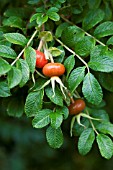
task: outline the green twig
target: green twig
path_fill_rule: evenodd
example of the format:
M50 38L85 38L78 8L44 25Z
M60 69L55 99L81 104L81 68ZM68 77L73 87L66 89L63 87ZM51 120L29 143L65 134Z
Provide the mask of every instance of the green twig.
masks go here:
M96 129L91 119L89 117L89 120L93 129L97 135L99 134ZM87 109L86 110L87 115L89 115L89 113Z
M86 67L88 71L88 73L90 73L88 65L81 57L68 47L64 44L63 43L63 42L58 39L55 37L54 37L57 42L58 42L65 48L74 55L77 56L77 57Z
M35 30L35 31L29 40L27 44L24 48L23 50L22 48L22 50L17 57L12 63L11 66L13 66L19 59L24 52L25 49L29 46L36 34L37 34L38 30Z
M62 15L61 14L61 18L68 23L72 25L74 25L80 29L88 36L93 37L91 38L96 39L94 40L103 46L107 46L106 45L93 36L85 31L85 30L79 27L75 24L67 19Z

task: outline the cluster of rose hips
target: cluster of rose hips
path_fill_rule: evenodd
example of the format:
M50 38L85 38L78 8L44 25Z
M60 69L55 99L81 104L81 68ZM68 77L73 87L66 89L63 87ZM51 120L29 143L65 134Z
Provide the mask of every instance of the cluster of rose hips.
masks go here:
M64 74L65 70L65 68L63 64L59 63L48 63L48 61L45 57L44 53L37 50L36 51L36 67L38 68L42 68L42 71L45 76L49 77L60 76ZM72 105L71 103L69 107L68 107L70 115L76 115L80 113L80 112L84 110L85 106L85 103L83 99L76 99L76 100L72 102Z
M63 95L64 93L63 88L65 88L66 90L66 88L61 81L59 77L60 76L64 74L65 70L65 69L64 65L60 63L56 63L48 62L48 59L46 59L45 54L42 52L38 50L34 50L36 51L36 68L38 68L42 69L42 72L44 76L49 77L50 77L51 81L51 82L53 86L52 89L53 87L53 93L54 91L55 81L60 84L60 88L61 88ZM70 116L71 115L76 115L80 113L84 110L85 106L86 106L85 103L83 99L75 99L77 100L73 100L71 104L69 105L71 106L68 106ZM49 83L45 83L48 84L49 84ZM48 81L49 82L50 80ZM55 93L54 94L55 96Z

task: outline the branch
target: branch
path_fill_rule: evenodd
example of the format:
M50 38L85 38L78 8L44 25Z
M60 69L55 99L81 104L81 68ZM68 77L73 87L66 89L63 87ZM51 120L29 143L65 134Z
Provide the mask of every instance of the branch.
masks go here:
M35 30L35 31L29 40L27 44L24 48L23 50L22 48L22 50L17 57L12 63L11 66L13 66L19 59L23 53L25 49L29 46L36 34L37 34L38 30Z
M75 24L67 19L62 15L61 14L61 18L68 23L72 25L74 25L80 29L88 36L93 37L91 38L96 39L94 40L103 46L107 46L105 44L100 41L90 34L86 32L86 31L79 27Z
M61 41L55 37L54 37L57 42L58 42L70 52L74 55L78 57L76 58L80 58L79 59L86 67L88 71L88 73L90 73L88 65L81 57L68 47L64 44L61 42L63 41Z

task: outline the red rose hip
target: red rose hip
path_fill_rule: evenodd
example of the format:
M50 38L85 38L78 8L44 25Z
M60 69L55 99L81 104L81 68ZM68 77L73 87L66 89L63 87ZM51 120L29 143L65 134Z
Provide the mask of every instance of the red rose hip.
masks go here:
M63 75L65 71L65 68L63 64L59 63L49 63L45 65L42 70L43 74L48 77L59 76Z
M72 115L76 115L80 113L82 111L83 111L86 105L84 101L85 100L79 99L78 99L73 102L75 103L70 104L69 108L68 106L69 112L69 114Z
M48 61L45 57L44 53L37 50L36 51L36 67L39 68L43 68L48 62Z

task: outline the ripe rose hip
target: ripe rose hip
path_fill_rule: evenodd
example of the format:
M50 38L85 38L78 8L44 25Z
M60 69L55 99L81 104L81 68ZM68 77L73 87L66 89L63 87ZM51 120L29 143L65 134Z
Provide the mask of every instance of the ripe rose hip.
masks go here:
M72 115L76 115L80 113L82 111L83 111L86 105L84 101L85 100L79 99L78 99L73 102L75 103L70 104L69 108L68 106L69 112L69 114Z
M45 57L44 53L37 50L36 51L36 67L39 68L43 68L48 62L48 61Z
M49 63L44 66L42 71L44 75L48 77L59 76L63 75L65 71L65 68L63 64L59 63Z

